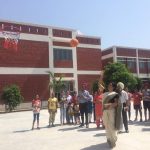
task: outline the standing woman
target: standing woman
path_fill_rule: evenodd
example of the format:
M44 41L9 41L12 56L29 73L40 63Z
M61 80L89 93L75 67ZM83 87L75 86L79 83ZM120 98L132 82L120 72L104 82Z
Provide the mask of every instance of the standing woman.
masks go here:
M72 122L73 124L73 113L72 115L73 109L71 104L72 102L72 96L70 95L70 91L67 91L67 98L66 96L67 102L66 114L66 118L67 124L70 124L70 119Z
M115 84L111 82L110 82L108 86L108 92L105 92L103 98L103 119L105 127L106 133L107 141L110 147L112 148L116 146L117 136L117 129L115 128L119 127L119 119L117 119L121 114L121 109L119 109L120 111L118 111L117 106L119 106L118 104L119 98L118 93L114 92L115 88Z
M61 125L64 125L66 121L66 111L67 103L67 99L66 95L64 91L62 91L61 95L61 99L59 103L60 105L60 121Z
M48 105L49 119L49 128L52 124L52 127L54 127L55 116L57 112L58 102L57 98L56 98L54 93L52 93L50 98L48 100Z
M101 127L100 126L100 123L102 123L102 113L103 115L102 108L102 100L104 87L100 84L99 87L98 91L94 98L95 109L96 121L97 128Z

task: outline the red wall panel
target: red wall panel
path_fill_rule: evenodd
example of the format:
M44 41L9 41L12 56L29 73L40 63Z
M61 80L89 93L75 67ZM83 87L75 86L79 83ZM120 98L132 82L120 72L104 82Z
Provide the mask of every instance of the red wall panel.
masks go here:
M141 57L146 58L150 58L150 49L149 51L147 50L140 50L139 48L138 52L138 56Z
M77 48L77 69L80 70L93 70L91 71L101 70L102 66L101 61L101 53L100 49L88 48Z
M136 49L127 48L123 48L117 47L116 54L117 52L117 56L123 56L136 57Z
M73 61L71 60L55 60L54 63L54 67L57 68L73 68Z
M82 87L82 83L85 82L87 83L87 89L92 92L92 87L94 82L100 78L100 75L88 75L84 74L82 75L78 75L78 88L80 91Z
M21 94L22 94L24 98L24 102L26 102L30 101L34 98L36 94L39 94L41 99L43 100L47 100L49 96L48 83L49 85L49 75L0 75L0 93L1 93L3 88L7 85L15 84L19 86L21 89ZM0 103L2 103L2 100L0 100Z
M19 40L18 45L18 51L16 52L12 49L4 49L3 46L4 39L1 38L0 41L0 67L28 67L41 68L45 68L49 67L49 51L48 42L34 41L23 40Z
M101 45L101 43L100 39L91 38L85 37L77 37L77 38L79 42L79 43L84 44L98 45Z
M109 55L107 54L112 54L113 52L113 48L112 48L102 51L102 56Z
M63 30L57 29L53 29L52 32L53 32L53 36L56 37L61 37L68 38L72 38L72 32L70 31Z
M62 42L54 41L53 44L53 46L60 46L67 47L71 47L70 44L71 43L66 42Z
M26 25L13 23L4 22L0 22L0 26L1 28L3 24L4 30L9 31L13 31L14 32L18 31L22 33L34 34L43 35L48 35L48 28L41 27L35 26Z
M104 71L104 67L109 63L113 63L113 57L105 59L102 60L102 68Z

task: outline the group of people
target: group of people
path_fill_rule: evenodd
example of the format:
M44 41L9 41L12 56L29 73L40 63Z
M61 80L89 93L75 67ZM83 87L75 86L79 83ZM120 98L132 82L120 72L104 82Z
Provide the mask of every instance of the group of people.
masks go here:
M148 88L148 84L145 84L143 90L139 90L136 88L130 93L129 93L127 88L125 89L128 94L129 99L129 103L128 116L130 122L131 120L131 100L133 103L133 107L135 111L135 117L134 121L138 121L138 112L140 115L140 122L144 121L143 120L142 109L144 108L144 115L145 121L146 123L149 119L150 122L150 90ZM147 111L149 115L147 117ZM142 102L143 100L143 104L142 106ZM143 108L142 107L143 105Z
M88 128L92 118L93 104L93 97L86 89L87 86L85 82L84 84L83 82L81 91L77 94L77 92L73 92L71 95L70 91L64 92L63 90L60 96L60 100L58 102L58 98L56 98L54 93L51 93L51 95L49 99L48 98L48 103L49 121L49 125L47 126L54 126L55 118L55 116L57 112L58 106L60 110L60 123L61 125L68 124L79 124L80 127L83 127L85 124L87 129ZM41 103L39 96L38 94L33 101L32 99L33 114L33 120L32 129L34 129L35 122L37 119L37 127L39 130L39 117L40 113Z
M102 105L103 113L103 120L106 132L107 141L111 148L116 146L117 137L117 133L118 133L122 132L123 126L124 124L125 132L128 133L129 133L128 124L128 120L130 120L131 114L131 101L133 101L133 106L135 110L135 120L133 121L137 121L138 117L138 110L140 114L140 122L142 122L142 102L141 102L143 99L144 114L145 118L145 122L149 120L150 121L150 92L148 89L148 85L146 84L144 85L144 89L140 91L139 91L136 89L134 89L132 93L129 93L126 87L124 91L124 85L122 82L118 82L116 86L113 82L110 82L106 90L108 91L106 92L104 92L102 100L103 107ZM147 112L148 110L148 114L149 116L147 116ZM128 113L128 118L127 115L127 111Z
M105 127L106 133L107 141L110 147L115 147L117 139L117 133L121 133L124 125L125 131L127 133L129 132L128 125L128 120L130 120L131 114L131 101L132 99L135 111L135 122L138 118L138 111L140 114L140 121L142 121L141 100L143 100L144 111L145 117L145 121L150 120L150 92L146 85L144 90L140 92L136 90L131 94L128 91L126 87L124 91L124 85L122 82L118 82L117 85L112 82L110 82L105 89L103 85L99 84L98 92L97 90L92 96L87 89L87 84L85 83L82 84L82 89L78 93L74 91L71 95L69 91L66 92L62 91L59 102L58 100L52 92L50 99L49 97L48 101L49 123L49 127L54 125L55 120L55 116L57 112L58 106L60 109L60 125L69 124L79 124L79 127L86 125L86 128L89 128L89 123L91 122L93 107L94 105L94 120L98 129L101 125L104 129ZM36 98L32 101L33 111L33 120L32 129L34 129L34 124L37 119L37 129L39 129L39 118L41 103L39 96L40 95L36 95ZM147 109L149 112L149 118L147 118ZM128 111L128 117L126 116Z

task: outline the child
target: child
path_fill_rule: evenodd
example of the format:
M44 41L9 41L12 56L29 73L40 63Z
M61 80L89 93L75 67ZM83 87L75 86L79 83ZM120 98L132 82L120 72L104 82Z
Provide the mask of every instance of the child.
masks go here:
M68 122L70 125L70 119L72 124L73 124L73 117L74 113L73 108L73 104L70 103L69 102L67 111L68 117L69 121L68 119L69 122Z
M74 104L73 108L74 114L74 115L75 124L80 124L80 116L79 118L80 114L79 109L79 105L78 104Z
M140 122L142 122L142 107L141 106L142 94L140 94L137 90L136 88L132 96L134 108L135 110L135 116L136 116L134 121L137 121L138 114L138 110L140 114Z
M34 130L34 126L36 119L37 121L37 129L41 129L39 127L39 120L40 112L41 104L41 100L39 99L39 95L36 95L36 98L32 100L33 116L33 121L32 126L32 130Z

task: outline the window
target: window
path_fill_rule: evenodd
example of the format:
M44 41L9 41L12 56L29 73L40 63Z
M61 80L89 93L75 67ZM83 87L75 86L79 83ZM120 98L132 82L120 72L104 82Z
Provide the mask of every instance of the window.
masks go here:
M127 66L130 70L131 69L136 67L136 59L134 58L127 58Z
M145 67L145 62L139 62L139 67L140 69L144 69Z
M137 71L136 70L136 59L134 58L126 58L118 57L117 59L117 63L118 62L125 64L128 69L133 72Z
M150 61L149 59L147 63L148 65L148 70L150 70Z
M125 59L127 58L118 57L117 59L117 63L118 62L122 63L126 65L127 60Z
M139 59L139 69L143 69L142 70L146 68L146 61L148 60L144 59Z
M54 55L54 60L72 60L72 50L66 49L59 49L55 48L53 49Z

